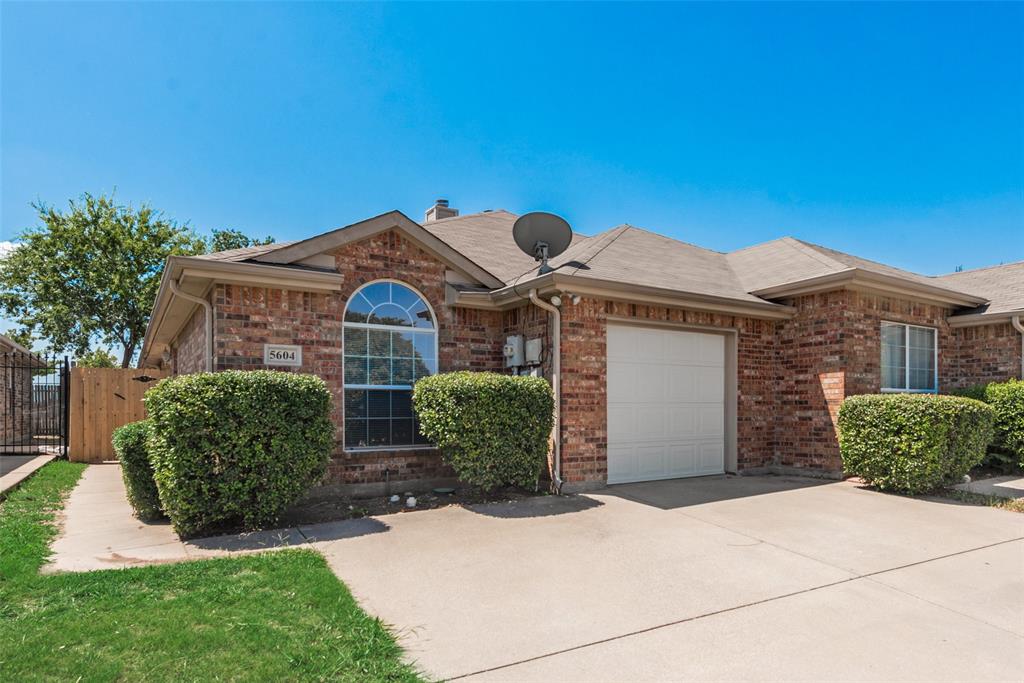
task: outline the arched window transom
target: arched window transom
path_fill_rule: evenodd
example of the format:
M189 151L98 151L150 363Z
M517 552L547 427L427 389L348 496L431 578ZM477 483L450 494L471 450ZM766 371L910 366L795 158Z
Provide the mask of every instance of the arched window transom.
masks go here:
M344 384L345 448L381 448L429 444L420 433L412 409L412 387L417 379L437 372L437 345L436 322L429 306L422 296L406 285L393 281L378 281L363 286L349 297L344 318Z

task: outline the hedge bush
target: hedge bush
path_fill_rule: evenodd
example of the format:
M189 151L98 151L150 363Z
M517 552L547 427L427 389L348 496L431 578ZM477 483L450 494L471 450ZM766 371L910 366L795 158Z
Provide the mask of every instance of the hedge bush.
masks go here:
M113 446L119 460L129 502L139 518L145 521L155 520L163 516L153 470L149 457L147 444L151 426L148 419L124 425L114 430L112 437Z
M145 394L145 403L152 426L150 454L162 506L179 535L195 535L228 526L258 529L275 523L285 509L323 476L334 443L335 429L330 419L331 396L324 382L315 376L262 370L191 374L163 380Z
M985 399L992 407L995 414L996 448L1005 449L1011 453L1018 467L1024 468L1024 380L1010 380L1002 383L991 383L986 387Z
M854 395L844 401L839 412L840 445L844 469L849 474L857 475L881 489L913 493L920 493L959 479L982 460L993 435L993 410L987 405L971 398L922 394Z
M986 401L986 394L987 384L978 384L962 388L949 390L949 394L956 396L960 396L970 398L984 402Z
M441 449L445 461L453 467L461 481L489 490L499 486L512 485L523 487L535 486L547 456L554 411L554 401L551 388L547 381L538 377L504 375L480 372L454 372L425 377L414 386L413 403L423 434Z

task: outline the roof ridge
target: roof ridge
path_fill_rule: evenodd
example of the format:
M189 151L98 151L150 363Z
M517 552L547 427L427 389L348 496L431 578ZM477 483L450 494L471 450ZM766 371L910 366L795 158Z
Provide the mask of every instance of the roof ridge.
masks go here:
M628 223L624 223L617 227L625 226L633 229L637 231L653 235L662 239L671 241L698 249L702 251L722 255L727 253L712 249L690 242L648 229L633 225Z
M848 270L852 267L841 262L822 252L821 249L843 253L823 246L812 243L790 236L785 236L779 240L827 265L839 268L841 270ZM889 267L894 267L878 262L872 262ZM862 258L849 254L844 254L856 258Z
M462 219L474 217L478 217L484 215L502 213L514 216L518 215L503 208L496 209L491 209L470 213L438 219L431 221L424 221L421 225L425 223L440 223L453 222Z
M1019 266L1024 265L1024 260L1020 260L1007 263L992 265L952 272L930 277L943 278L965 274L975 273L982 271L1008 267L1013 266Z

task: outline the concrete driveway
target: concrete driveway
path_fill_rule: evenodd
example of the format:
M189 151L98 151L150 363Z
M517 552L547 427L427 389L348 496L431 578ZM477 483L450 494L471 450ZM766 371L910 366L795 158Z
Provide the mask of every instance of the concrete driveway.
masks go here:
M364 607L394 627L409 655L427 674L436 678L521 681L730 680L1020 680L1024 674L1024 515L994 509L878 494L852 484L779 477L716 477L614 486L591 495L387 516L355 538L342 522L317 546Z

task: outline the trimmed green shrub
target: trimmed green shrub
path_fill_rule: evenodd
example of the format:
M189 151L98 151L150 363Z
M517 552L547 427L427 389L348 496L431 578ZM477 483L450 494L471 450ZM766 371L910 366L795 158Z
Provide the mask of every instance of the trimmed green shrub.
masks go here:
M957 389L949 390L949 395L960 396L970 398L984 402L987 401L985 397L987 386L986 384L979 384Z
M996 448L1009 451L1018 467L1024 468L1024 380L1010 380L1002 383L991 383L986 387L985 398L995 412Z
M554 412L554 400L550 385L544 378L480 372L453 372L422 378L414 386L413 403L423 434L442 451L445 461L453 467L461 481L489 490L499 486L512 485L523 487L535 486L547 456Z
M150 431L150 423L148 419L124 425L114 430L112 437L113 446L119 460L128 500L140 520L149 521L163 517L152 466L149 459L147 443Z
M857 475L881 489L913 493L925 492L959 479L982 460L993 435L993 410L987 405L971 398L923 394L854 395L844 401L839 412L840 445L844 469L848 474Z
M179 535L195 535L229 526L257 529L269 526L312 485L321 480L334 444L335 429L330 419L331 396L323 380L311 375L259 370L191 374L163 380L146 393L145 402L152 426L150 454L162 506Z

